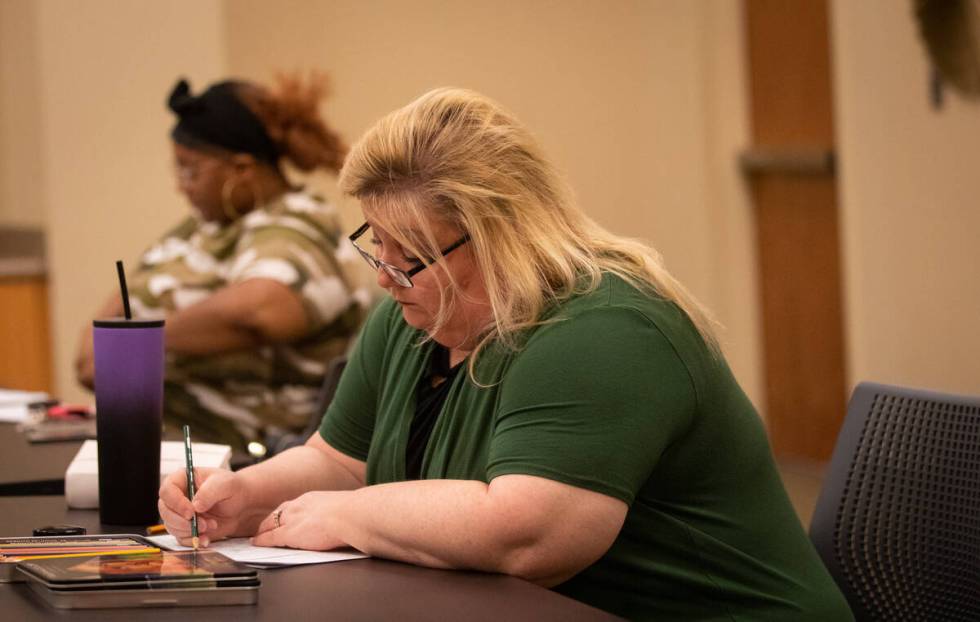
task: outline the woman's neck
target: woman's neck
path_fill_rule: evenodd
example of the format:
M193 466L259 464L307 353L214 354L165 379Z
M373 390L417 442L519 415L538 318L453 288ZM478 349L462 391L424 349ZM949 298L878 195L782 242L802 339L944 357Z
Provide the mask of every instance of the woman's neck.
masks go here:
M258 176L255 185L255 191L257 195L254 207L258 208L274 201L291 189L284 177L278 172L269 171L269 174Z
M470 349L459 349L449 348L449 367L452 368L463 362L468 357L472 350Z

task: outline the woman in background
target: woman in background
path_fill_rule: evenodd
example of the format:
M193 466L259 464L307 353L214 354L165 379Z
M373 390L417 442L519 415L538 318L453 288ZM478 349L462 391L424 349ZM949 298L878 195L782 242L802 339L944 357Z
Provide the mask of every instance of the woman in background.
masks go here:
M199 468L197 495L189 502L183 472L170 475L161 486L159 508L169 531L186 543L194 510L205 542L254 533L254 544L319 549L349 545L373 555L432 567L473 569L516 575L632 620L848 620L848 606L810 544L782 486L761 422L720 354L709 315L665 269L655 250L607 232L584 214L529 132L511 114L478 93L440 88L383 118L354 146L341 174L341 189L360 200L367 222L350 236L391 296L379 304L366 323L319 430L305 445L238 472Z
M150 247L128 275L134 318L166 318L165 335L167 354L164 418L168 436L189 423L196 440L229 443L238 451L271 433L301 430L311 416L327 362L344 351L360 320L362 313L338 255L339 227L334 209L290 182L283 170L284 162L302 171L339 171L346 151L341 139L322 121L317 108L324 93L324 80L282 76L275 90L245 81L222 81L195 96L183 79L174 88L167 103L178 119L171 133L178 188L194 211ZM92 389L94 373L91 325L83 331L76 363L77 378ZM114 294L95 317L122 316L120 295Z

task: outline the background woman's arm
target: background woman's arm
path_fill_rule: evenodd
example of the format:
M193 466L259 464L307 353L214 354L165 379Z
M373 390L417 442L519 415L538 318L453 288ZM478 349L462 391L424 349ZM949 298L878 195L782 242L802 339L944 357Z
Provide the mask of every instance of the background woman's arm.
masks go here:
M195 304L167 315L166 332L166 346L169 351L183 354L200 355L253 348L263 344L288 342L303 336L308 327L308 318L300 296L284 284L270 279L256 278L233 284L218 290L210 296Z
M282 283L268 279L250 279L221 289L202 301L167 315L165 330L166 347L169 351L183 354L202 355L253 348L261 344L287 342L302 336L307 329L308 319L300 296ZM94 387L94 359L92 326L89 322L82 331L75 363L76 376L80 384L89 388ZM114 293L96 315L97 318L120 317L124 314L121 297Z

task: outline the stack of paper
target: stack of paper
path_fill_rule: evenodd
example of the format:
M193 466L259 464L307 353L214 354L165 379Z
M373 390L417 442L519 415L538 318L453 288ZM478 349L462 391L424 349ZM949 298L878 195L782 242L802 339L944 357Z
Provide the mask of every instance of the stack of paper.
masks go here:
M96 440L86 440L67 469L65 477L65 494L68 507L82 509L93 509L99 507L98 475L98 446ZM195 468L199 467L230 468L231 447L227 445L194 442L192 446L193 450L193 461ZM161 480L171 473L185 468L184 446L182 442L174 441L164 441L161 445Z
M47 401L49 397L47 393L4 389L0 389L0 422L9 422L18 423L27 419L28 413L28 405L35 402Z

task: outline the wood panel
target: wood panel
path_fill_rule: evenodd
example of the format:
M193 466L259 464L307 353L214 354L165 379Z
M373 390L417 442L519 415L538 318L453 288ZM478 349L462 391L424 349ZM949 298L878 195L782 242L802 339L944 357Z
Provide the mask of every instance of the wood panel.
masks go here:
M845 412L846 398L836 179L833 166L811 172L776 166L758 169L750 177L755 211L763 321L767 421L775 453L781 457L825 462L830 456ZM779 163L779 154L822 151L832 154L834 141L827 0L745 0L746 36L749 65L753 151L776 154L772 161Z
M48 322L47 282L43 277L0 277L0 387L51 392L52 362Z
M830 61L828 12L825 0L746 0L746 36L750 76L751 120L753 144L767 146L832 145L834 138Z
M764 344L766 363L766 387L769 429L774 448L779 456L824 461L830 457L845 412L846 402L843 360L843 333L835 179L828 176L759 175L753 183L760 262Z

